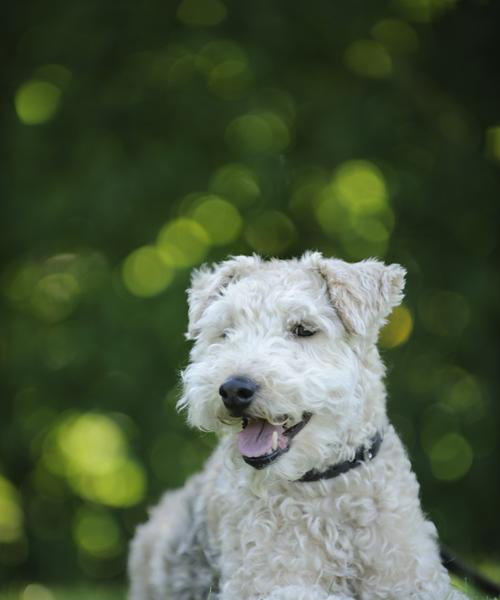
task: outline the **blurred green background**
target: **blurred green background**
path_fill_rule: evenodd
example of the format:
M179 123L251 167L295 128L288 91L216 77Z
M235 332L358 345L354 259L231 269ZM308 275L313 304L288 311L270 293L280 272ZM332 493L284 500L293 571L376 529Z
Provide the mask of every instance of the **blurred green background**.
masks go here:
M6 597L33 600L60 598L57 586L81 581L87 587L80 597L96 597L104 585L123 587L128 539L162 491L179 485L207 458L215 440L188 430L175 410L179 370L187 360L185 291L191 268L238 252L290 257L312 248L353 261L375 255L408 268L407 298L382 334L381 343L388 367L389 411L407 446L420 481L425 510L436 523L443 541L492 577L500 577L498 344L499 304L498 256L500 179L500 3L486 0L274 1L201 0L122 2L34 0L4 6L1 59L3 79L1 102L3 197L0 355L2 374L0 413L0 581Z

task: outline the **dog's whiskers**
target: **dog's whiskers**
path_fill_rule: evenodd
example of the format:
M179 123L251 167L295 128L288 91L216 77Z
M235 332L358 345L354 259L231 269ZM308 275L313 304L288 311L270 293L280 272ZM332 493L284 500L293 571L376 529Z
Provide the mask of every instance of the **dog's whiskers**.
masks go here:
M236 426L239 422L239 420L234 418L229 417L224 417L220 415L217 415L217 417L218 421L225 425L232 426Z

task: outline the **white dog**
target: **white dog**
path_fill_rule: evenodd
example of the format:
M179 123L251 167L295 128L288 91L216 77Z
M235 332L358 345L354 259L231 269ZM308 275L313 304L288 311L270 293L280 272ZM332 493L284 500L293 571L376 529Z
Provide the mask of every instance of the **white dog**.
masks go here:
M378 332L393 307L401 303L405 272L400 265L387 266L373 259L353 264L307 252L301 259L264 261L258 257L240 256L194 274L189 295L189 338L195 341L189 365L183 374L184 391L179 407L187 408L191 425L219 434L221 442L202 473L191 478L183 489L167 493L135 536L130 555L131 600L388 600L458 600L466 597L450 587L449 575L440 562L435 526L423 516L418 497L419 488L403 446L387 418L383 365L376 347Z

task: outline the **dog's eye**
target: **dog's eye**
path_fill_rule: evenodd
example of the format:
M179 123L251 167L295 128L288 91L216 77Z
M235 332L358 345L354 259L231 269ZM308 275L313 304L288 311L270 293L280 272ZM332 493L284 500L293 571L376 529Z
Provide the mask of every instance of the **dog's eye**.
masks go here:
M316 331L301 324L296 324L292 329L293 336L294 335L298 337L308 337L313 336L316 332Z
M228 327L226 327L220 332L219 337L220 339L224 339L229 338L232 332L232 329Z

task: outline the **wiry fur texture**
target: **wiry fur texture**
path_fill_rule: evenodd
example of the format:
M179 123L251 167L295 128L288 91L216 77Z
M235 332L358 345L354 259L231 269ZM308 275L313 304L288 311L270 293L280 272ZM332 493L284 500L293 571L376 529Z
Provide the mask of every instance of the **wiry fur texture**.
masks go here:
M418 485L401 442L386 418L384 368L376 347L378 332L393 307L401 302L405 272L402 267L369 260L354 264L324 258L318 253L306 253L301 259L282 261L240 256L194 274L189 297L189 337L195 341L189 365L183 373L184 393L180 402L193 426L220 434L220 444L202 473L191 478L183 489L166 494L145 525L140 526L132 544L129 567L131 581L130 600L204 600L208 597L223 600L457 600L465 596L451 588L447 572L440 563L435 526L423 516L418 497ZM218 392L220 384L233 375L246 375L260 384L257 396L250 408L250 415L274 423L286 420L286 427L299 422L306 411L314 416L292 441L288 452L261 471L244 463L235 441L242 421L229 415ZM379 430L385 437L376 458L334 479L305 483L297 480L311 469L321 470L352 457ZM313 337L297 338L291 333L298 322L317 331Z

